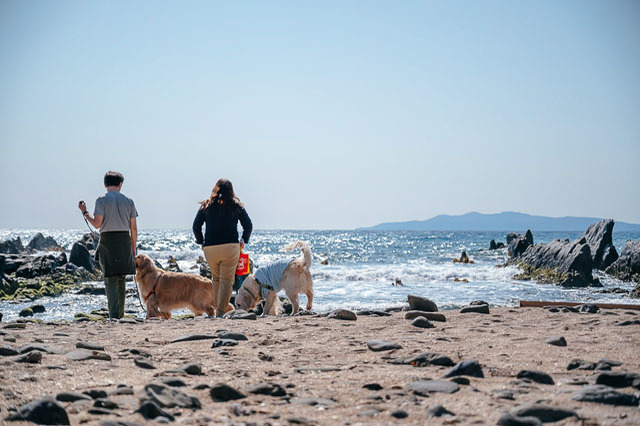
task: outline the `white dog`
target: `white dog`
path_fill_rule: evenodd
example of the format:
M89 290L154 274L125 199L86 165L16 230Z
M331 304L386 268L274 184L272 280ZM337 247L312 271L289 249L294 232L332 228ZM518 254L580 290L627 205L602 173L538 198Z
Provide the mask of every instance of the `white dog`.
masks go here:
M264 315L278 315L283 310L277 293L283 288L293 307L293 314L299 311L298 293L306 294L308 301L306 307L307 311L312 308L313 294L313 283L310 271L312 256L308 243L301 241L297 241L284 247L287 252L300 248L304 257L276 261L257 269L255 273L245 279L235 299L236 308L246 310L253 309L261 299L265 298Z

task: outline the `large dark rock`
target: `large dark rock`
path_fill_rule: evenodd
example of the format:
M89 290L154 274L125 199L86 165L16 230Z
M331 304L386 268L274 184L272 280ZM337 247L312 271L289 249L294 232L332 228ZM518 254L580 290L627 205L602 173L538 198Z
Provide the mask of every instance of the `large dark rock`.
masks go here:
M530 230L527 230L525 236L521 236L518 234L514 234L518 236L511 237L513 238L509 241L509 235L507 238L509 243L507 248L508 252L509 258L512 259L522 256L530 246L534 245L533 236ZM513 234L509 234L510 236Z
M520 234L513 232L511 233L509 233L506 238L507 244L508 245L515 239L521 236L520 235Z
M58 267L64 266L67 262L67 255L63 252L57 255L51 254L36 257L20 265L15 272L15 277L28 278L34 278L47 275L50 275L54 273Z
M589 402L623 406L639 406L639 401L638 397L632 394L622 393L608 386L602 385L586 385L571 396L571 399L583 402Z
M68 425L70 424L68 416L64 408L57 402L49 397L44 399L25 404L18 408L17 412L7 417L7 420L14 421L29 421L37 424L50 425Z
M447 378L464 375L473 377L484 378L484 376L481 365L479 363L476 359L464 360L466 361L461 362L449 370L443 377Z
M19 236L14 239L12 240L7 240L0 243L0 253L9 254L17 254L22 253L25 249Z
M583 235L590 248L594 269L604 270L618 259L618 254L613 244L612 233L613 235L614 219L610 219L600 221L589 226Z
M590 248L584 237L571 243L568 239L562 240L555 240L547 244L541 244L530 246L525 253L509 262L520 265L523 269L523 273L516 275L516 279L528 280L532 279L542 283L558 284L564 287L574 287L601 286L600 281L592 276L592 260Z
M88 271L92 273L96 273L96 266L97 262L94 260L92 255L87 247L80 242L76 242L72 247L69 258L69 262L79 267L84 267Z
M436 303L427 298L415 295L409 294L408 299L410 310L414 311L433 312L437 312L438 310Z
M57 243L53 237L49 236L45 237L42 233L37 233L32 239L27 246L27 250L32 251L63 251L64 249Z
M607 273L623 281L640 283L640 240L634 241L627 241L620 254L619 258L606 269ZM640 288L636 287L636 289L629 295L636 298L640 297Z

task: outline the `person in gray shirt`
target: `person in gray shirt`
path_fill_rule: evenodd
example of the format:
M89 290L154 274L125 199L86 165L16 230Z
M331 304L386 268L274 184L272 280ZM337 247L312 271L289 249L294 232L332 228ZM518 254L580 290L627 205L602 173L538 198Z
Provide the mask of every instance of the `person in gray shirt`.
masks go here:
M124 317L125 293L125 275L136 273L134 258L136 254L137 234L137 226L136 219L138 214L133 201L120 192L124 179L123 175L118 172L109 171L105 174L104 185L107 191L105 195L97 199L95 203L94 216L92 217L83 201L79 202L79 208L87 220L96 228L100 228L100 242L98 246L99 259L104 275L109 314L109 318L120 318Z

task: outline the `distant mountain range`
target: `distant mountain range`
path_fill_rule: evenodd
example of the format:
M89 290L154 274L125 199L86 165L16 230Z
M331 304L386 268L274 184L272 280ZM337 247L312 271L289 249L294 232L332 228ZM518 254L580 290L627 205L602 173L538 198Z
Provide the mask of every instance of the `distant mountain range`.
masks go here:
M399 231L403 230L428 231L508 231L523 232L529 229L533 231L584 231L590 224L602 220L601 218L579 217L562 217L558 218L532 215L514 212L505 212L493 214L484 214L476 212L472 212L461 215L439 215L427 220L419 221L395 222L389 222L370 227L358 228L357 230ZM635 224L615 221L614 232L640 231L640 224Z

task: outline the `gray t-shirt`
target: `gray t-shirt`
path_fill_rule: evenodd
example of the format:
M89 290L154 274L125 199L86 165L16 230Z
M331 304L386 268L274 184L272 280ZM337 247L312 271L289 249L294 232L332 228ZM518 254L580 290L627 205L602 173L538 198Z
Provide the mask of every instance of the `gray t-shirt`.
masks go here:
M137 217L138 213L132 200L121 193L117 191L110 191L103 196L98 198L95 203L94 215L99 215L103 216L103 222L99 232L130 231L130 219Z

